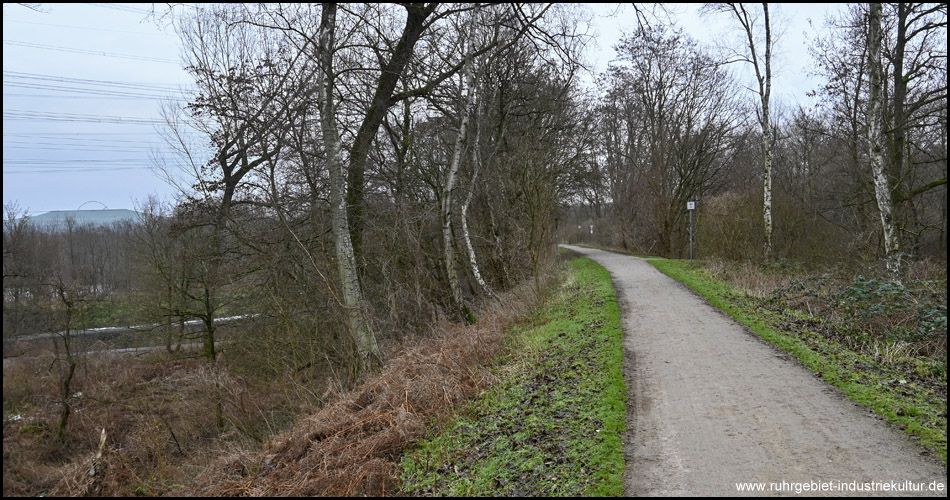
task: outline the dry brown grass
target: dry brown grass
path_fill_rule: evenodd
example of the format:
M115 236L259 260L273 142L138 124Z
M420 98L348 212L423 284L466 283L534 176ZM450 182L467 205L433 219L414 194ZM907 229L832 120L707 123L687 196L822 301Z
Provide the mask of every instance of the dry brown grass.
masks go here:
M87 493L89 465L97 449L101 430L105 428L108 436L106 452L102 460L107 468L107 474L96 479L102 495L115 496L156 492L154 484L188 477L178 472L190 444L193 449L199 441L198 437L214 431L208 419L207 403L210 384L203 363L197 360L138 360L122 355L98 355L79 358L79 367L70 402L72 411L67 428L67 443L62 445L55 443L52 434L60 405L57 398L56 375L50 371L51 358L39 357L20 360L4 365L4 392L5 414L13 413L19 418L4 418L4 496L33 496L37 495L76 496ZM185 452L176 451L185 446Z
M505 295L493 312L483 314L477 325L440 324L436 336L407 344L399 355L387 362L381 374L351 391L339 394L331 403L300 422L291 430L273 438L263 450L223 457L202 473L196 482L200 486L187 494L219 496L324 496L385 495L398 485L401 453L425 435L425 431L489 384L492 379L487 367L505 347L505 332L521 319L534 301L526 289Z
M539 302L528 285L508 293L479 313L479 324L468 326L445 323L434 326L431 334L391 344L386 350L395 354L385 363L382 373L351 391L344 391L346 380L333 382L331 371L290 372L287 376L264 382L235 374L226 361L213 368L200 359L167 360L160 352L137 358L104 354L80 357L65 446L54 443L55 425L59 408L57 380L48 353L34 352L4 366L4 415L4 427L3 496L264 495L383 495L397 485L401 453L455 407L477 393L492 380L487 367L505 347L505 332ZM96 463L100 474L90 476L102 428L108 436L103 456ZM225 429L215 427L215 394L222 402ZM307 414L286 431L291 421L300 414Z
M906 261L906 278L910 280L926 281L931 280L938 280L947 281L947 263L936 261L929 259L923 259L921 260L912 260Z
M734 287L752 296L761 298L770 295L774 290L787 287L791 279L789 276L779 273L765 271L760 264L749 261L728 261L714 258L704 261L703 267L714 276L729 283Z

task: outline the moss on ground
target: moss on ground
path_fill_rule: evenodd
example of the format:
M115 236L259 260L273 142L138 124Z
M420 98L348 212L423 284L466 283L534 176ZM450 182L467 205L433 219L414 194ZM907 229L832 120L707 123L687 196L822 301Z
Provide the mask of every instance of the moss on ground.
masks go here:
M609 273L593 261L582 257L565 264L571 275L530 326L512 332L512 351L495 369L500 381L473 402L441 430L403 457L403 494L449 496L622 496L624 467L622 436L626 418L625 387L622 371L622 331L619 308Z

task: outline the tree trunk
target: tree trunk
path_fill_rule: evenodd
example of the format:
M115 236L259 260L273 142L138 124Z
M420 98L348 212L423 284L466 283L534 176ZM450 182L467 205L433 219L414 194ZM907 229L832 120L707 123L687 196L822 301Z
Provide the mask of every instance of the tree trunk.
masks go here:
M897 4L898 9L896 27L896 35L892 58L893 64L893 93L891 119L891 143L889 177L896 180L901 178L909 164L909 152L907 146L907 124L905 114L905 102L907 98L908 81L904 74L904 58L907 42L907 20L909 13L909 5L901 2ZM881 77L883 86L884 75L882 67Z
M772 148L773 142L770 115L771 69L771 54L772 44L768 3L763 3L765 38L765 56L764 60L765 74L760 77L760 92L762 108L762 118L761 122L763 134L764 166L764 184L763 211L766 242L765 252L768 259L773 256L773 229L772 206Z
M357 369L360 373L377 369L381 366L381 354L374 334L370 326L366 312L347 217L346 193L347 179L345 174L341 143L334 120L332 51L336 19L336 4L324 3L319 34L319 56L323 71L317 92L320 105L320 122L322 135L326 150L330 182L331 228L335 243L335 250L338 270L342 284L344 306L348 331L354 341L357 352Z
M464 301L456 266L455 244L452 227L452 204L456 175L460 164L465 135L469 119L469 108L472 102L473 90L472 61L465 61L462 73L463 86L467 86L466 95L460 111L460 123L455 142L451 161L446 171L441 207L443 240L445 267L454 305L459 316L468 323L474 323L475 319L473 314Z
M62 391L62 396L60 417L57 429L57 441L61 443L66 443L66 428L71 411L71 406L69 402L71 386L71 383L75 372L76 362L68 355L67 360L66 374L63 377L61 385Z
M214 290L209 288L206 283L204 300L205 308L205 314L202 316L205 324L205 330L203 336L202 356L206 358L210 364L214 364L216 359L215 338L215 319ZM211 260L215 259L212 255Z
M899 279L901 274L900 247L897 231L893 218L893 209L886 167L885 149L883 125L884 119L882 51L882 6L878 3L870 3L869 8L869 28L868 51L870 62L869 82L868 119L869 158L874 182L876 198L880 214L883 232L885 252L885 266L895 279Z
M768 105L764 103L763 112L765 118L763 127L764 167L764 178L763 213L765 233L765 253L767 258L771 258L773 254L773 224L772 201L772 136L770 122L768 118Z
M63 339L66 365L65 373L61 375L61 406L60 417L57 429L57 441L63 445L66 441L66 429L71 412L71 406L69 400L71 397L71 385L77 365L72 355L71 346L71 335L72 303L65 298L65 292L60 289L60 294L66 308L66 326Z
M738 3L728 3L726 8L731 9L745 31L750 56L748 60L753 65L759 89L758 93L760 98L761 112L759 119L762 131L764 180L763 191L763 215L765 239L765 258L770 258L773 253L773 219L772 196L772 136L770 114L772 37L768 3L762 3L765 35L764 42L764 56L761 61L757 53L755 37L754 22L744 4Z
M476 123L475 132L475 138L472 144L472 164L473 172L470 187L461 208L461 221L463 238L467 249L470 267L476 281L479 285L489 296L496 297L493 291L484 280L480 272L473 246L471 240L467 222L467 211L473 196L480 165L479 145L480 139L480 128ZM476 111L476 120L479 114Z
M371 104L363 120L350 150L350 161L347 176L348 189L345 195L347 203L350 236L355 258L362 255L362 236L364 225L363 215L365 172L367 160L372 144L388 110L393 105L393 95L400 77L414 52L414 47L427 26L426 20L438 4L422 4L411 3L403 5L407 12L405 24L399 41L393 51L393 55L381 70ZM325 9L330 4L324 4ZM335 20L335 9L333 15Z

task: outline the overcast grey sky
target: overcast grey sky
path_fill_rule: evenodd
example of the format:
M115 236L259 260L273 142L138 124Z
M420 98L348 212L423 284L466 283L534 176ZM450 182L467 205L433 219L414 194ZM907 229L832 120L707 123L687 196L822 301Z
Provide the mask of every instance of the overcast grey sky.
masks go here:
M819 80L811 76L812 60L808 50L810 42L819 32L823 32L826 16L837 14L847 8L848 4L838 3L769 3L773 31L780 32L773 54L773 96L781 103L792 105L810 102L805 94L820 84ZM671 19L691 37L711 49L719 43L737 47L743 41L736 21L732 15L720 14L700 14L702 3L670 3L661 5L666 9L651 9L649 4L644 4L643 10L661 16L660 21ZM630 34L636 28L633 7L628 4L588 4L596 14L598 47L593 48L591 55L597 57L597 72L604 71L610 59L614 57L613 45L624 35ZM747 64L734 64L731 69L744 78L748 86L753 84L751 67ZM750 12L761 13L761 4L748 4Z
M169 198L173 190L150 170L150 153L165 147L156 133L160 98L177 95L178 86L189 81L179 62L177 38L173 34L161 32L154 23L143 20L151 4L42 4L43 14L17 4L3 4L3 203L15 201L32 215L52 210L131 208L152 193Z
M158 134L160 98L174 98L190 81L181 68L177 37L169 30L163 31L145 17L152 4L41 4L43 13L19 5L3 4L3 204L14 202L32 215L52 210L119 208L132 209L151 194L170 201L176 191L152 170L154 155L163 153L166 147ZM805 93L817 84L806 75L810 60L803 32L811 36L822 27L827 12L840 9L843 4L770 4L788 26L778 48L781 58L772 91L779 100L792 104L806 101ZM621 33L630 31L635 23L632 7L613 4L587 4L596 14L594 20L598 38L589 55L597 72L605 70ZM730 20L725 15L700 17L697 4L671 4L669 8L685 31L704 45L725 39ZM813 19L814 29L806 22Z

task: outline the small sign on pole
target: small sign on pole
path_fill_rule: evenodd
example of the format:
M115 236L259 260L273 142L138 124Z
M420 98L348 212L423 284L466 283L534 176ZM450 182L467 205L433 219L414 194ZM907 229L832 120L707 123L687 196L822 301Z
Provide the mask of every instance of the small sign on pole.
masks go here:
M693 225L693 210L695 210L696 201L687 201L687 209L689 212L690 219L689 221L690 225L689 230L689 243L690 263L692 263L693 257L694 226Z

